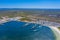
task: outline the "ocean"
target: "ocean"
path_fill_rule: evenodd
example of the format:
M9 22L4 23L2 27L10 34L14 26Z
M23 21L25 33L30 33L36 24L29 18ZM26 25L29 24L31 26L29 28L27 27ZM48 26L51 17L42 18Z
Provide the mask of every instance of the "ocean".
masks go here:
M1 24L0 25L0 40L57 40L54 38L56 38L53 32L50 28L39 24L31 23L24 22L18 21L11 21ZM27 24L27 25L26 26L26 24Z

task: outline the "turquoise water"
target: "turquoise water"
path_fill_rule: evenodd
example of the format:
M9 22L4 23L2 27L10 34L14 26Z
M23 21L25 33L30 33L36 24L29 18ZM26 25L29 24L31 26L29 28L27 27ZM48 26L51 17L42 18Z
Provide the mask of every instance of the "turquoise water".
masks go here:
M28 25L25 25L28 22L10 21L10 22L7 22L3 24L0 24L0 40L55 40L55 37L54 34L51 29L45 26L42 26L38 24L30 23ZM35 26L34 28L31 27ZM36 25L36 26L35 26ZM40 26L40 27L39 27ZM35 30L35 31L34 31Z

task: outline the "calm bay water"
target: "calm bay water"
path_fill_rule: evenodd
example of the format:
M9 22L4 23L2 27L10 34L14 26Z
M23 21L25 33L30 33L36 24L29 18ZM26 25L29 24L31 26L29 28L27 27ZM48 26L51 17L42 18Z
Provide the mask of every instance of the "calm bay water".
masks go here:
M7 22L3 24L0 24L0 40L56 40L54 34L51 29L45 26L42 26L38 24L30 23L27 25L26 26L27 22L23 22L15 21L9 21L11 22ZM33 27L35 28L32 28Z

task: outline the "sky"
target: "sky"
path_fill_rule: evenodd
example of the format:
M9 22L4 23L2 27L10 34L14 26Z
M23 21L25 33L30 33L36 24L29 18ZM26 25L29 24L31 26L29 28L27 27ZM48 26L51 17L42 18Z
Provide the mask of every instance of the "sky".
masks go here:
M60 9L60 0L0 0L0 8L51 8L56 9Z

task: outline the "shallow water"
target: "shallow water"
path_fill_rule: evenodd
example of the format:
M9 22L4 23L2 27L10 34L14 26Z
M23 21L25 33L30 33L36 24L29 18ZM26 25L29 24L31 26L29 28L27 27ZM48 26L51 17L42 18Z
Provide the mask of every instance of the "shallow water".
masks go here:
M27 22L23 22L15 21L9 21L11 22L7 22L3 24L0 24L0 40L56 40L55 37L54 33L53 32L51 29L45 26L42 26L38 24L30 23L28 25L24 25L28 23Z

